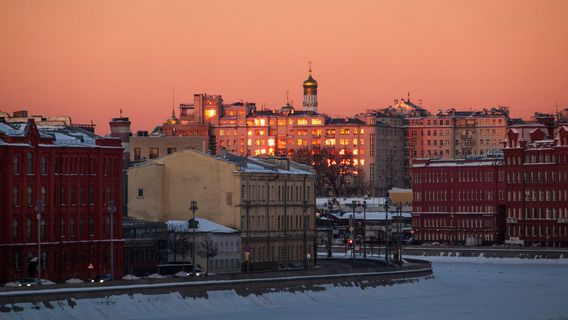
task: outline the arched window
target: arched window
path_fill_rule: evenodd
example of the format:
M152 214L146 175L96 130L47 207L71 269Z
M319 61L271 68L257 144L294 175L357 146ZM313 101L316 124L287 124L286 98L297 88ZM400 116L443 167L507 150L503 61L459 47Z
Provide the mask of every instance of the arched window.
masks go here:
M13 240L17 240L18 239L19 227L19 221L16 219L14 219L12 223L12 238Z
M20 160L18 155L14 155L13 160L13 174L15 175L19 175L20 173Z

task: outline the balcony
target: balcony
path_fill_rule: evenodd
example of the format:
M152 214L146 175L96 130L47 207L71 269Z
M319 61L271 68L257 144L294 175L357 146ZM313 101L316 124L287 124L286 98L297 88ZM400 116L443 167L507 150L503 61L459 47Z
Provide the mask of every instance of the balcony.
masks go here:
M560 224L564 224L568 223L568 218L558 218L558 223Z
M516 217L508 217L507 220L507 224L516 224L518 221Z

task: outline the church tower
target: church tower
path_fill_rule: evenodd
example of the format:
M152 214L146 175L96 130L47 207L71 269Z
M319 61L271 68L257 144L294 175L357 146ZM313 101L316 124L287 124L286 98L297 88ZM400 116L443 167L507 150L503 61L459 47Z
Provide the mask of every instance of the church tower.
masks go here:
M318 103L317 100L317 92L318 84L316 80L312 78L311 62L310 61L309 74L308 79L303 82L304 95L303 106L304 111L308 111L317 112Z

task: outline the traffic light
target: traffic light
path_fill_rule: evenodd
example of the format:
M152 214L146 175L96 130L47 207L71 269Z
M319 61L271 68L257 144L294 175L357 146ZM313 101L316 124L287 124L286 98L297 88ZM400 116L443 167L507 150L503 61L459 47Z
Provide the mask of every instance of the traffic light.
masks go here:
M353 239L352 238L348 238L347 241L348 246L352 246L353 244Z

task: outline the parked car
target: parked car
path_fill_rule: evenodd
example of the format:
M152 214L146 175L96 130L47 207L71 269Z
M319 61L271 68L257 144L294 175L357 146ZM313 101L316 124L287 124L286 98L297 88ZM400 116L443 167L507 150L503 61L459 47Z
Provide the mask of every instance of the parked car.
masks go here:
M108 274L100 274L95 277L95 279L91 279L90 282L96 282L100 283L107 282L112 280L112 275Z
M27 287L40 285L42 284L40 279L38 278L24 278L20 279L17 279L16 282L18 286L27 286Z

